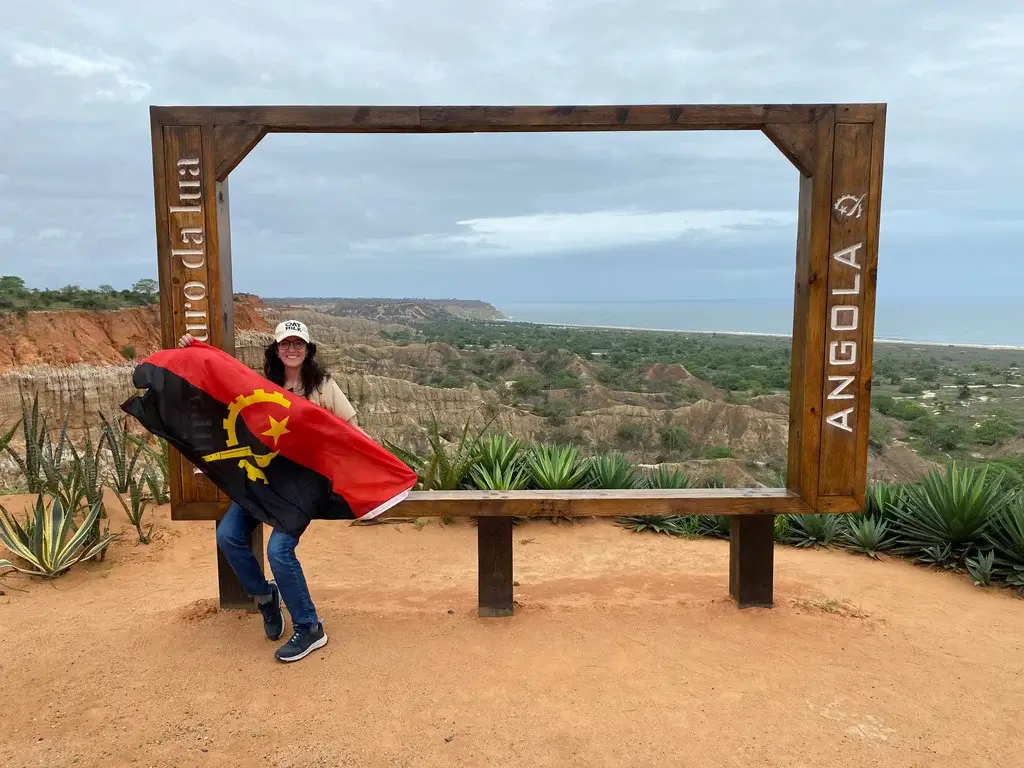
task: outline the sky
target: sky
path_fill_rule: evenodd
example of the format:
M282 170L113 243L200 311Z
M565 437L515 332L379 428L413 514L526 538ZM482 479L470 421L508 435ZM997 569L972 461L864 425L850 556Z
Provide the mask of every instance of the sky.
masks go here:
M649 0L633 3L596 0L435 0L356 2L241 3L35 0L6 7L0 35L0 274L19 274L33 287L129 285L156 272L149 105L294 104L408 105L884 102L888 104L878 283L879 297L1024 296L1021 132L1024 116L1024 6L1017 1ZM234 289L269 296L474 297L492 302L791 297L794 268L798 172L760 132L591 133L587 134L268 135L230 176Z

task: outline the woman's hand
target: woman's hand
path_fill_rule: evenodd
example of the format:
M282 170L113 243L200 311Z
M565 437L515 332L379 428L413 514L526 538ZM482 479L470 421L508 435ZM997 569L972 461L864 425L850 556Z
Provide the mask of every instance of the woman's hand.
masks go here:
M187 332L181 336L178 342L178 347L183 348L189 346L195 339L191 334Z

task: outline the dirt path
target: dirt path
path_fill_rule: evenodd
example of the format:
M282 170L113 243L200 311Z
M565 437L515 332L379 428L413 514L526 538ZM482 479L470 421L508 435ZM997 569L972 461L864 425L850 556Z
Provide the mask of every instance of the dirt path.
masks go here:
M475 529L467 523L358 527L317 523L299 550L331 641L324 650L295 665L279 665L255 615L216 612L213 523L169 523L161 507L154 544L134 545L130 530L103 562L79 567L52 584L10 575L0 579L4 709L0 724L0 765L11 766L446 766L785 766L929 766L1010 766L1020 758L1019 712L1024 711L1024 600L979 589L957 576L840 553L777 548L776 609L737 611L727 598L727 542L636 535L602 521L557 525L539 521L516 528L517 615L510 619L477 619ZM0 503L20 512L21 504L6 496Z

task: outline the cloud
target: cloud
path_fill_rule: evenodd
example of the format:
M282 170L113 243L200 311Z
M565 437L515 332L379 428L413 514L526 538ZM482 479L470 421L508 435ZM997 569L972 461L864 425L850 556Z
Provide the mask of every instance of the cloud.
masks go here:
M93 81L89 90L81 92L80 97L83 101L116 101L137 102L153 90L150 85L129 75L133 68L131 64L125 60L100 53L91 57L52 47L46 47L19 40L11 45L11 60L16 67L28 69L37 68L45 69L57 76L64 76Z
M658 243L670 243L686 237L722 240L738 238L756 241L760 228L795 227L796 212L741 210L698 210L651 212L613 210L579 213L549 213L533 215L470 219L456 222L457 230L448 233L418 235L396 240L371 240L353 244L350 249L355 253L405 255L426 252L438 256L506 257L563 256L581 252L606 250Z
M0 257L35 286L125 284L156 273L149 104L499 104L888 102L879 286L882 293L1003 292L1024 284L1017 188L1024 173L1018 130L1024 115L1024 9L1010 0L936 4L928 0L824 4L813 0L653 0L626 2L451 0L343 4L313 0L295 6L177 1L168 5L117 0L83 6L69 0L36 0L6 7L0 37ZM792 294L798 172L757 132L268 136L230 177L235 288L263 293L462 295L498 300L534 299L566 292L581 300L632 290L638 296ZM283 268L287 255L302 261Z

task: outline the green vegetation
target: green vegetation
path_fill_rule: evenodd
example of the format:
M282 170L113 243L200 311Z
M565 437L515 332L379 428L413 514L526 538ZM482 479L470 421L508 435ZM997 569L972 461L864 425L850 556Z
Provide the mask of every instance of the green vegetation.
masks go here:
M157 451L146 441L128 433L127 417L118 423L102 418L102 436L95 447L86 429L83 449L78 449L68 438L68 420L62 421L55 441L45 418L40 415L38 397L33 397L31 405L21 396L22 417L0 436L0 454L8 454L20 469L26 489L36 496L35 504L22 521L0 504L0 540L21 564L6 559L0 560L0 573L9 568L48 578L60 576L76 564L94 558L102 559L107 548L120 534L110 532L103 496L104 486L114 492L136 529L140 543L149 543L153 524L144 531L142 519L147 505L143 489L147 488L158 503L167 499L167 445L162 443ZM17 450L14 440L20 434L22 448ZM125 503L122 493L129 493L129 503ZM141 467L141 477L136 476L136 466Z
M777 515L774 536L779 543L800 547L836 547L877 559L885 555L907 558L921 565L962 573L979 586L1006 586L1024 595L1024 484L1020 467L1007 460L968 467L954 462L916 483L870 485L865 512L859 515ZM0 508L0 540L15 559L0 561L0 566L48 578L59 576L75 564L99 556L121 535L100 529L106 515L99 490L104 486L115 492L142 544L150 541L153 525L142 522L149 500L166 501L166 444L155 450L147 442L128 434L126 425L103 418L100 444L78 450L66 439L67 423L62 424L55 442L36 403L22 400L23 419L0 436L0 448L27 470L26 483L38 493L34 508L23 520ZM423 454L385 443L417 472L419 490L462 489L508 490L527 489L642 489L708 487L720 485L714 480L698 480L684 472L664 466L642 467L618 453L586 454L574 446L529 442L490 429L489 424L471 434L469 424L448 439L436 422L428 429L428 448ZM727 515L645 515L639 503L637 511L617 517L614 522L627 530L688 538L701 536L728 538L730 525ZM12 445L19 426L28 442L20 454ZM553 521L568 519L555 503L547 516ZM104 446L110 451L110 460L102 461Z
M784 340L774 344L761 341L743 342L727 336L546 326L524 323L475 321L447 318L424 323L414 331L384 333L385 337L395 341L440 341L460 349L491 352L474 358L475 367L464 367L464 374L473 374L479 387L492 384L512 360L497 353L507 349L543 355L537 365L543 376L516 383L522 394L533 394L539 390L578 387L579 376L566 369L574 357L587 362L596 370L598 381L609 388L637 392L676 391L681 399L695 399L684 385L645 380L641 373L648 366L658 362L683 364L691 374L723 390L752 395L789 390L790 344Z
M650 376L655 364L680 365L693 376L720 389L725 402L743 404L760 395L789 395L791 341L779 338L564 327L512 322L477 321L449 317L431 320L404 331L383 334L396 343L443 342L462 352L435 369L419 371L416 381L431 386L465 387L471 384L497 392L503 403L529 410L557 427L587 409L580 394L585 378L614 391L634 395L636 403L655 408L674 408L701 398L698 383L681 375ZM896 440L938 463L985 461L1024 451L1013 442L1024 436L1024 355L1021 351L932 345L879 344L875 347L870 445L877 453ZM643 425L624 423L618 428L615 447L627 449L660 441L666 457L728 457L728 446L694 446L686 434L646 431Z
M798 547L839 547L877 559L884 553L923 564L966 573L980 586L1001 583L1024 592L1024 488L1017 475L994 464L965 467L951 462L943 472L934 471L917 483L897 484L875 483L870 486L864 514L781 515L776 518L775 533L778 542ZM582 455L576 447L545 444L530 444L506 434L469 433L468 423L457 440L448 443L442 439L437 424L430 427L432 438L426 456L390 444L386 445L418 472L418 490L617 489L688 488L701 486L684 472L663 467L641 468L619 454ZM686 537L728 537L729 517L716 515L654 516L637 513L618 517L615 522L626 529ZM572 518L554 515L552 521Z
M85 289L73 284L57 289L47 289L27 288L22 278L15 276L0 276L0 312L50 311L71 309L88 310L108 310L159 304L158 284L155 280L147 278L136 281L131 289L116 289L108 285L102 285L95 289Z

